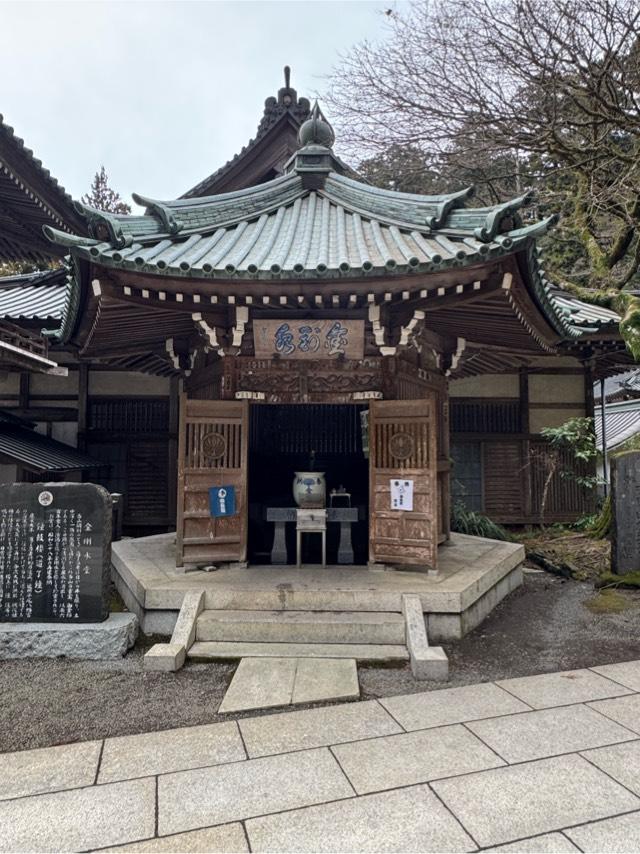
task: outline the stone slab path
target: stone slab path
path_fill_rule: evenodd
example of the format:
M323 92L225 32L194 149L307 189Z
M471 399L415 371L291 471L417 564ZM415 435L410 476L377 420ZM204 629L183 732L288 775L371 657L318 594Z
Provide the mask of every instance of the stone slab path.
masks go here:
M261 709L321 701L359 699L359 688L356 661L352 659L261 658L248 657L241 660L218 711L222 713Z
M640 660L618 664L304 710L292 711L213 724L0 755L0 851L59 851L338 852L471 852L479 850L525 852L640 852Z

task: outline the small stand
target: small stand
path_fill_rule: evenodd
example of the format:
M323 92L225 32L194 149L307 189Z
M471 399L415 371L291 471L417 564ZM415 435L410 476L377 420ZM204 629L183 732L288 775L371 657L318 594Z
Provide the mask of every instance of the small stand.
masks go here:
M301 539L303 533L320 533L322 537L322 566L326 567L326 537L327 515L326 509L298 509L296 512L296 531L297 535L296 546L296 566L301 567Z
M320 513L326 512L326 524L339 523L339 543L337 557L337 564L353 564L354 558L352 539L352 527L358 520L358 507L330 507L325 510L312 510L316 516ZM288 507L266 507L266 520L274 523L274 537L270 556L272 565L286 565L288 561L286 542L286 525L297 521L298 508Z

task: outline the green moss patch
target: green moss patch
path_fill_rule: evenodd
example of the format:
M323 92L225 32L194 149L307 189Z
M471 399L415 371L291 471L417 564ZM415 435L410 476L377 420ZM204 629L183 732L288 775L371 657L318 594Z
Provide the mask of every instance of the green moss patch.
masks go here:
M634 607L635 603L623 594L614 589L609 588L601 590L594 596L584 602L585 607L594 614L615 614L624 612L630 608Z
M596 582L596 587L603 588L608 587L617 588L640 589L640 571L621 575L608 572L602 574Z

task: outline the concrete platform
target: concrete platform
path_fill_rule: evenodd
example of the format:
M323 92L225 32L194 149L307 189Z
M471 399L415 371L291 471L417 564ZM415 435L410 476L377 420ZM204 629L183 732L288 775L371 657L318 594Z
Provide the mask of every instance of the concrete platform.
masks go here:
M179 573L175 566L175 533L120 541L112 545L112 561L114 581L128 608L139 616L143 632L168 636L172 634L185 593L196 588L205 590L205 611L358 612L402 613L402 595L411 593L418 596L426 616L429 642L460 638L480 623L503 598L522 583L524 546L457 534L439 550L439 572L434 575L412 572L352 566L330 566L325 568L315 565L298 568L291 566L259 566L222 569L212 572L200 570Z

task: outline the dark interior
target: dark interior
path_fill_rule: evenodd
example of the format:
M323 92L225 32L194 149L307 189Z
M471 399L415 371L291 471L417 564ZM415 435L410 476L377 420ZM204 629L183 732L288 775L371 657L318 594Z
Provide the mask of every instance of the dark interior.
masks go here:
M368 407L361 405L308 404L274 405L256 405L251 406L249 453L249 559L252 564L270 564L270 553L273 542L274 524L265 520L266 507L295 507L292 489L295 471L312 470L325 473L327 488L327 507L331 491L342 487L351 494L351 506L358 508L358 522L352 525L352 532L355 564L365 564L368 558L368 506L369 464L363 450L361 413ZM317 535L304 535L302 563L321 563L321 537ZM339 524L332 523L327 525L327 564L336 564L339 533ZM287 523L286 528L288 563L295 564L295 524Z

